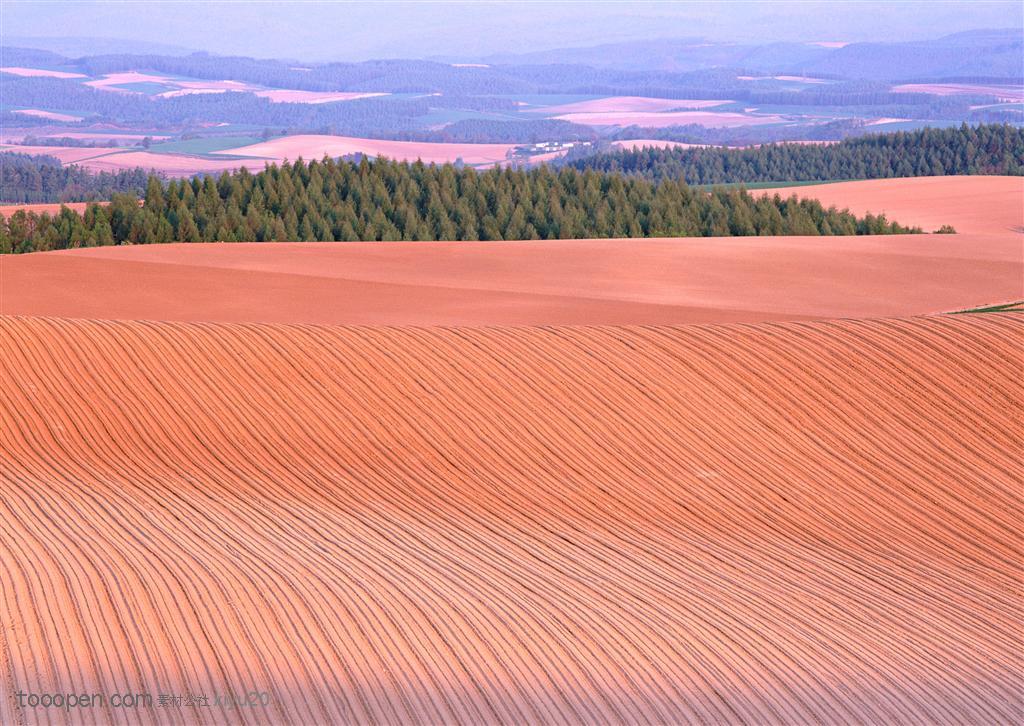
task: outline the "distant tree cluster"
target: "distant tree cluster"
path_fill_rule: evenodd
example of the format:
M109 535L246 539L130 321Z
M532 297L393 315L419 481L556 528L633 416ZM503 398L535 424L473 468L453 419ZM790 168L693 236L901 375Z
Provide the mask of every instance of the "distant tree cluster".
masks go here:
M707 193L670 179L656 184L639 178L570 169L555 171L546 166L527 171L500 168L481 173L469 168L361 160L358 164L327 160L270 166L255 175L247 171L163 184L157 176L150 177L142 206L133 195L117 194L107 207L92 203L82 216L65 207L54 217L19 211L0 221L0 251L17 253L96 245L216 241L473 240L686 236L879 234L917 232L878 216L856 217L849 212L823 208L817 201L753 196L740 189L720 189Z
M699 148L651 148L611 151L566 161L574 168L635 175L654 180L675 179L698 185L771 181L806 181L973 174L1022 175L1024 171L1024 129L1008 125L983 125L975 127L962 125L954 128L940 129L928 128L916 131L862 136L827 145L789 144L768 145L745 149Z
M77 166L63 167L57 158L46 156L35 156L9 152L0 154L0 201L12 203L43 203L106 200L116 193L129 193L141 194L146 187L148 176L142 169L109 172L91 173Z

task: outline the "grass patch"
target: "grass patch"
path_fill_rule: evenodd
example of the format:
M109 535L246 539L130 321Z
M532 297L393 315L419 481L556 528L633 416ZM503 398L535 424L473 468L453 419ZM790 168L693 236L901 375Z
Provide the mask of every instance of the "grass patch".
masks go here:
M709 191L715 188L734 188L743 187L750 190L810 186L815 185L821 185L860 180L854 179L840 179L836 180L786 181L740 182L716 184L692 185L705 191Z
M255 136L218 136L210 137L154 143L150 147L149 151L156 153L168 153L201 155L258 143L261 139Z
M1024 299L1020 301L984 306L968 309L954 311L950 314L992 313L1003 312L1024 312Z
M176 87L154 82L145 81L141 82L118 84L110 86L108 88L140 93L148 95L154 95L172 90Z

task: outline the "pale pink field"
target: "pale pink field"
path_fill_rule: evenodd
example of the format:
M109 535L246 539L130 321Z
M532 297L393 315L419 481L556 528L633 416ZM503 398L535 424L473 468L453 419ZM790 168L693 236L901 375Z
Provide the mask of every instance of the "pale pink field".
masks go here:
M805 76L793 75L780 75L772 77L776 80L797 82L810 83L826 83L823 79Z
M86 81L84 85L104 90L109 90L119 92L132 92L114 87L118 85L144 82L168 84L169 80L162 76L141 73L134 71L128 71L111 74L106 74L103 78Z
M845 47L851 43L848 41L813 41L808 44L832 49Z
M74 122L81 121L84 117L58 113L36 109L21 109L19 110L14 110L13 113L42 118L56 121L69 122ZM63 134L66 136L69 134Z
M185 92L196 93L204 93L233 91L254 91L259 87L244 82L229 80L179 80L157 75L143 73L135 71L128 71L104 75L102 79L88 81L84 84L100 89L121 92L133 92L115 86L127 84L148 82L178 87L179 91L173 91L158 95L164 96L171 95L181 95Z
M267 98L274 102L306 103L316 104L351 100L389 94L365 92L322 92L288 89L273 89L233 80L179 80L161 76L132 71L107 75L102 79L89 81L85 84L105 90L128 92L115 86L131 83L147 82L164 84L176 88L155 95L161 98L170 98L195 94L225 93L230 91L251 92L260 97Z
M461 158L466 164L481 165L503 163L515 144L470 144L397 141L323 135L296 135L213 153L218 154L257 157L281 161L285 159L294 160L300 156L305 159L318 159L326 155L335 157L358 153L374 156L382 156L398 160L414 161L420 159L426 163L446 163Z
M791 75L763 76L753 76L745 75L743 76L737 76L737 80L751 81L758 80L776 80L817 84L827 82L823 79L805 76Z
M543 108L545 112L562 114L577 113L638 112L661 112L680 108L701 109L725 104L731 102L726 100L673 99L630 96L615 96L571 103Z
M227 89L197 88L180 88L175 90L163 92L155 95L161 98L170 98L188 95L205 94L215 94L226 93Z
M44 134L48 138L66 138L86 140L112 140L139 141L147 137L155 141L169 139L169 135L134 133L126 133L122 134L118 133L84 131L82 132L72 132L54 131Z
M1024 176L971 176L941 176L868 180L751 191L755 194L775 194L818 199L826 207L848 208L857 215L885 213L889 219L905 225L919 226L929 232L945 224L952 225L959 234L997 235L1010 241L1018 261L1024 261L1024 202ZM916 239L926 239L931 246L946 235ZM964 254L974 250L965 241L962 245ZM1024 293L1024 284L1018 284L1018 290ZM947 237L956 241L960 235Z
M278 89L256 90L255 95L264 98L269 98L272 102L285 103L299 103L318 104L389 95L385 93L341 92L320 92L301 90Z
M232 80L197 80L183 81L171 79L165 79L165 82L183 88L208 90L241 91L247 91L254 90L259 87L244 82Z
M931 84L905 84L894 86L891 90L896 93L924 93L938 95L990 95L995 96L1006 102L1024 102L1024 87L1016 86L947 83L935 83Z
M467 144L394 141L333 136L297 135L218 152L214 154L251 157L251 160L217 159L181 154L163 154L144 151L125 151L113 149L49 146L18 146L0 147L3 150L35 155L49 155L58 158L63 164L76 163L93 171L115 171L139 167L172 176L187 176L199 173L216 173L238 169L244 166L253 171L260 171L266 162L281 162L298 158L319 159L326 154L333 157L357 153L407 161L421 160L426 163L449 163L461 158L466 164L483 166L504 163L514 144Z
M113 172L140 167L146 170L154 170L170 176L190 176L201 173L216 173L235 170L244 166L255 172L263 169L265 159L256 159L249 161L208 159L184 154L164 154L142 151L131 151L104 155L82 160L79 165L92 171L104 171Z
M908 121L911 119L899 118L883 117L869 121L866 125L871 126L891 123L904 122Z
M555 118L585 125L598 126L618 126L625 127L634 125L653 128L659 128L676 125L697 124L708 127L724 128L777 123L785 121L782 117L775 115L756 116L729 112L684 111L659 113L653 112L642 112L572 113L560 115Z
M0 151L34 155L45 155L55 157L64 164L77 163L95 157L115 154L119 152L115 149L81 147L8 145L0 146Z
M77 73L66 72L20 67L9 67L0 67L0 72L8 73L14 75L26 77L40 77L67 78L83 78L87 76Z

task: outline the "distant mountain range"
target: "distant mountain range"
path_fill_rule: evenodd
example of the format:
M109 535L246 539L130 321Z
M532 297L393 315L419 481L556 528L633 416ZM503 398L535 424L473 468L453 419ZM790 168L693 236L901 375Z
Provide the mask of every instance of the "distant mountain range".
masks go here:
M497 54L474 60L491 65L576 64L608 69L633 70L689 71L717 67L746 69L769 73L785 73L887 81L926 80L961 77L984 77L1018 79L1024 74L1024 38L1018 27L962 32L932 40L883 43L853 43L837 48L819 44L786 42L759 44L707 42L699 38L659 39L618 43L517 54ZM445 57L450 63L460 59Z
M127 39L69 36L63 37L11 36L4 34L1 41L5 47L29 48L47 51L71 58L110 54L156 54L174 56L186 56L197 50L176 45Z

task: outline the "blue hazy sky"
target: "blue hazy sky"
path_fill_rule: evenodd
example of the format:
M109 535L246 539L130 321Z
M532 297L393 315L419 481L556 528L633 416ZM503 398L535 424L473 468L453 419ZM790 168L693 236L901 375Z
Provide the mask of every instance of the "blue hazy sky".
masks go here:
M22 42L28 36L123 39L223 53L317 61L404 57L455 56L470 58L496 53L523 52L650 38L693 37L746 42L797 40L885 41L930 38L966 29L1024 27L1024 3L1019 1L917 2L872 1L770 2L742 1L728 2L332 2L299 0L288 2L146 0L102 2L42 2L1 0L0 11L3 43Z

